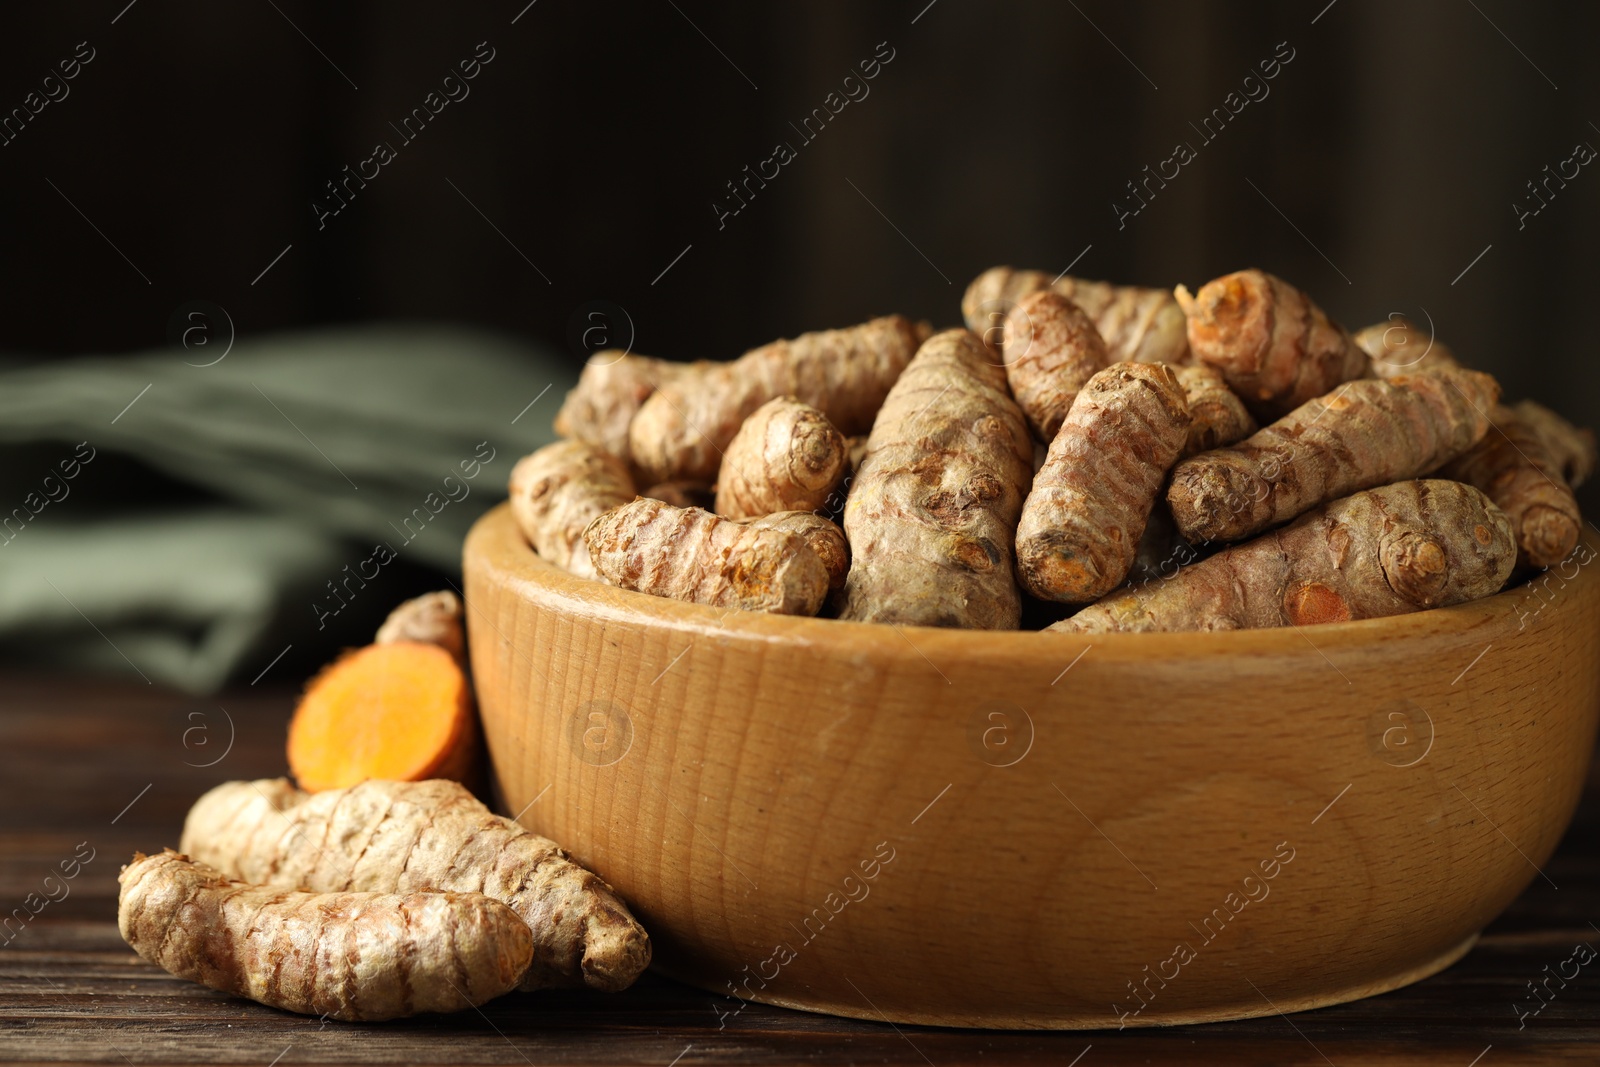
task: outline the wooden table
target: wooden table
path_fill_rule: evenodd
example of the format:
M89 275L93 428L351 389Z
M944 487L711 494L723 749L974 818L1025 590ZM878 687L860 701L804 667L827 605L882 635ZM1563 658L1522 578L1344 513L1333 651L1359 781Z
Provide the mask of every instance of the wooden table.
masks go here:
M293 694L287 689L246 688L211 701L187 699L144 684L37 675L0 675L0 916L54 895L0 950L0 1061L133 1063L489 1063L526 1064L875 1063L929 1064L1038 1062L1089 1067L1115 1063L1430 1064L1488 1067L1514 1063L1600 1063L1600 965L1583 969L1522 1023L1516 1011L1539 1007L1528 986L1555 972L1579 942L1600 943L1600 869L1594 850L1600 823L1600 781L1592 773L1585 801L1560 850L1527 890L1460 964L1425 982L1362 1002L1291 1016L1201 1027L1074 1033L956 1031L852 1021L752 1005L718 1029L720 998L651 975L623 994L551 993L507 996L478 1012L365 1026L320 1022L236 1000L175 979L138 959L121 941L115 925L116 873L133 851L175 845L185 810L197 794L220 780L281 774L284 725ZM49 874L93 851L72 881L44 883Z

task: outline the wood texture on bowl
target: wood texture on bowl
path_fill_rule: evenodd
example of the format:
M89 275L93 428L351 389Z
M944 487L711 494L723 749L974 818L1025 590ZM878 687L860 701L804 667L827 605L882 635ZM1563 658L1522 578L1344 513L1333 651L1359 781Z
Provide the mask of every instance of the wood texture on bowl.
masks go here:
M1405 985L1450 964L1533 878L1555 847L1577 803L1600 712L1600 581L1594 536L1538 583L1470 604L1391 619L1276 631L1158 635L979 633L719 612L581 581L536 558L502 506L481 519L465 543L465 572L472 659L498 790L527 827L555 838L618 887L652 933L660 970L715 993L870 1019L982 1027L1118 1027L1251 1017L1335 1003ZM738 1000L711 999L707 1010L738 1011Z

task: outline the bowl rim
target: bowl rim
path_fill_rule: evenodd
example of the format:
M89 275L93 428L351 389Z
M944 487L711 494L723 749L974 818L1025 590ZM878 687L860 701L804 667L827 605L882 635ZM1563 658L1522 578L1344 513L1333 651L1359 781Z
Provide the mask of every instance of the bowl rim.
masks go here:
M1380 618L1263 629L1134 633L1113 632L1093 633L945 628L786 615L707 606L624 589L575 575L538 555L521 534L505 501L478 517L463 543L463 559L477 555L544 605L593 618L710 636L856 649L888 640L910 651L959 644L970 654L1003 655L1046 648L1040 641L1076 648L1086 643L1134 658L1162 655L1274 655L1393 642L1411 637L1448 637L1517 620L1518 604L1535 595L1529 590L1542 576L1554 573L1559 563L1495 594L1455 605ZM1556 574L1556 580L1578 587L1577 596L1600 594L1599 568L1589 566L1600 554L1600 537L1587 521L1577 546L1590 552L1571 578Z

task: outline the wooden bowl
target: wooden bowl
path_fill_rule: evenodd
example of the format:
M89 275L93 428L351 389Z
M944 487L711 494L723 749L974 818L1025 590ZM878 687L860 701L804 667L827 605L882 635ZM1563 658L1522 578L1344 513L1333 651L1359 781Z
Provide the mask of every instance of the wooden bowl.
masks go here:
M499 791L524 825L559 841L618 888L651 932L660 971L712 992L820 1012L900 1022L978 1027L1093 1028L1235 1019L1328 1005L1394 989L1447 967L1534 877L1556 846L1577 804L1600 713L1600 580L1593 537L1539 583L1466 605L1383 620L1257 632L1090 636L903 628L707 609L582 581L536 558L503 506L482 518L465 542L465 570L472 662ZM740 1001L715 999L719 1014L737 1012Z

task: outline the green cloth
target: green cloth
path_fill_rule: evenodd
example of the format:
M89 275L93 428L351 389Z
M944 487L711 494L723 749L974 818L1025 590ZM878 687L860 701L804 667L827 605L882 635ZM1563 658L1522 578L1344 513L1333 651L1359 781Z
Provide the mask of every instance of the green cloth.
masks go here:
M347 562L340 542L287 518L212 510L157 517L117 519L25 531L12 547L26 556L0 552L0 632L13 650L42 663L129 673L198 693L215 690L283 615L296 608L314 626L304 605L317 595L317 585Z
M192 366L215 356L176 349L0 368L0 612L0 646L75 665L129 670L192 692L213 691L259 648L265 634L318 630L314 598L336 607L326 585L343 581L382 542L407 561L457 572L462 538L475 518L502 497L515 459L552 439L551 418L576 377L576 361L490 334L440 326L388 326L321 331L240 342L215 366ZM100 457L124 455L218 500L159 511L128 503L129 487L105 484L130 468ZM95 494L119 498L116 507L98 507Z

